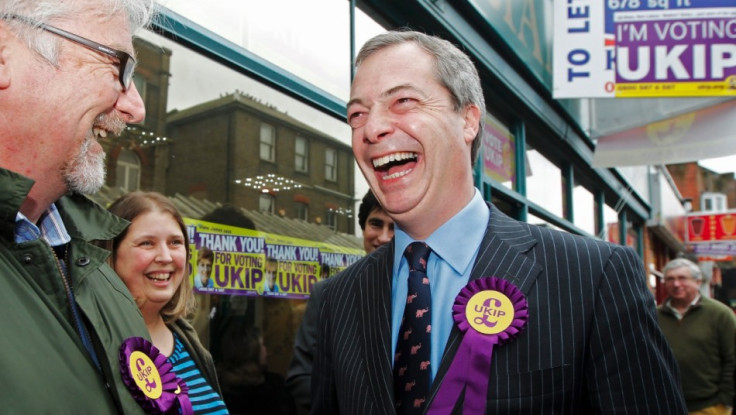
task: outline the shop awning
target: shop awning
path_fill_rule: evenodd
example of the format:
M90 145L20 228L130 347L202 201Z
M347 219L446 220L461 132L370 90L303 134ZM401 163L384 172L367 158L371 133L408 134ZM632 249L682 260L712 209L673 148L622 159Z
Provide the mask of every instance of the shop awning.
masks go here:
M736 154L736 130L733 125L736 118L736 100L731 100L719 104L601 137L597 141L593 159L593 167L606 167L681 163Z

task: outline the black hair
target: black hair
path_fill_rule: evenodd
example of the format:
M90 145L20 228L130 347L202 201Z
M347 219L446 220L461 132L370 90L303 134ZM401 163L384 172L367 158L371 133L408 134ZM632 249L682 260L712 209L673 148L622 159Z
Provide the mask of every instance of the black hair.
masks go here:
M362 230L365 230L366 221L371 212L378 209L381 210L383 209L370 189L364 196L359 207L358 217L359 225Z

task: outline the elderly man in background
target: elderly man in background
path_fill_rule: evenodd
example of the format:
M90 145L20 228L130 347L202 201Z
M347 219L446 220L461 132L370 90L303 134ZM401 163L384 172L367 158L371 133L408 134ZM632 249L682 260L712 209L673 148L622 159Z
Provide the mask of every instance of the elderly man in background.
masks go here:
M682 387L689 414L706 415L731 415L734 396L734 370L736 363L736 317L731 309L719 302L701 295L700 291L703 280L700 268L694 263L682 257L669 262L663 269L665 287L668 297L658 309L659 323L674 353L682 374Z
M93 240L110 240L128 225L81 195L96 192L104 182L104 152L98 141L122 131L126 124L144 120L144 104L131 79L135 65L132 34L149 22L153 12L153 0L0 0L0 276L3 288L0 352L0 410L4 413L144 413L121 378L118 356L122 342L133 336L149 338L142 317L125 286L105 262L108 252L89 243Z

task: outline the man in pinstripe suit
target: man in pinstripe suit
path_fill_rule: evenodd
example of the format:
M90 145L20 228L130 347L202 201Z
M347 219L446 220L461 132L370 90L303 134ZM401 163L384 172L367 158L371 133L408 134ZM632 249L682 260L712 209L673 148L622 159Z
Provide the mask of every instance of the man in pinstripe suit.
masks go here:
M395 239L331 279L324 286L320 308L320 326L312 382L312 414L395 414L392 366L400 322L407 296L408 267L401 254L412 241L425 241L432 250L426 265L431 291L431 390L420 412L428 412L464 336L452 322L451 307L456 295L471 280L492 276L511 281L525 296L530 308L526 327L515 341L493 349L485 405L486 414L589 414L593 413L686 414L676 362L657 324L653 299L646 288L642 264L632 249L517 222L484 201L473 185L472 166L477 154L485 106L477 72L468 57L448 42L416 32L391 32L375 37L364 45L356 60L357 71L352 86L347 117L353 131L352 141L355 158L376 197L395 222ZM461 394L452 413L462 413L465 396Z

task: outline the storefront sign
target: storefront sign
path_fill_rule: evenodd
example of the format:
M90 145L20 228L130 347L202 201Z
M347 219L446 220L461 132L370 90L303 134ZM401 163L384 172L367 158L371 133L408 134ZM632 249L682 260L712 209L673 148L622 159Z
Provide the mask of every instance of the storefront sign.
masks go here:
M702 242L700 243L693 243L688 245L688 249L698 255L700 261L700 257L706 257L710 260L727 260L725 259L714 259L717 258L722 258L736 255L736 243L732 242Z
M700 262L710 261L711 262L728 262L733 261L734 257L733 255L697 255L697 261Z
M570 0L554 2L553 93L555 98L611 97L677 97L736 96L736 0Z
M687 234L689 243L736 240L736 211L727 213L704 215L689 215L687 219L688 221L688 227ZM736 253L736 251L732 252L720 252L723 253Z

